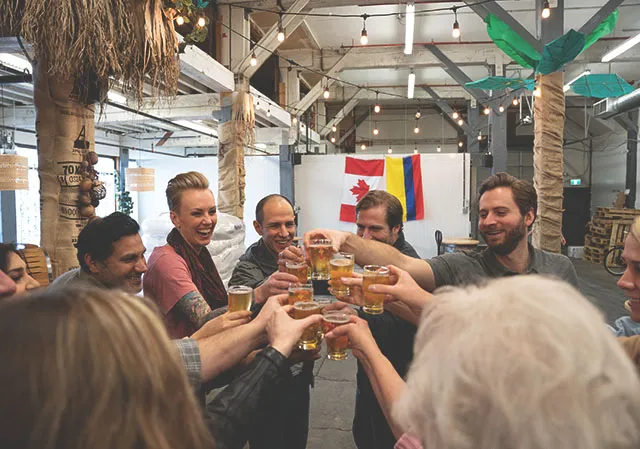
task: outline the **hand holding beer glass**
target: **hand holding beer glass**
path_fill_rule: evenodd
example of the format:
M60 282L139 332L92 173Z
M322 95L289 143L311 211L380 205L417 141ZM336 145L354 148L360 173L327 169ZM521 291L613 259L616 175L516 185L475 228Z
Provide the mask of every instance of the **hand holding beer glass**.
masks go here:
M313 295L313 285L310 283L306 283L302 284L291 284L288 291L288 304L293 305L299 302L311 302L314 300Z
M228 308L229 312L233 312L246 311L250 310L252 301L252 295L253 289L250 287L239 285L241 286L233 286L228 289Z
M320 345L320 323L318 322L305 328L298 343L298 347L303 350L314 350ZM316 314L321 315L321 308L319 304L315 302L299 302L293 305L293 310L294 314L293 318L297 320L301 320Z
M331 360L344 360L348 357L346 352L349 342L347 335L342 335L334 338L327 339L327 358ZM325 335L337 328L337 327L345 325L350 322L350 314L335 311L333 312L328 312L323 315L323 330Z
M385 293L375 293L370 291L369 286L376 284L390 285L390 272L387 267L376 265L366 265L363 272L362 289L364 296L363 312L376 315L378 314L382 314L384 310L384 305Z
M308 279L308 266L304 260L300 261L293 261L287 260L285 263L285 272L295 276L298 278L298 283L302 284L306 284Z
M343 284L341 280L342 277L349 277L352 275L354 268L354 255L349 253L334 253L330 261L331 293L337 297L349 295L349 287Z
M309 255L312 271L312 279L317 280L330 280L330 262L333 251L333 249L331 240L325 239L313 239L308 247Z

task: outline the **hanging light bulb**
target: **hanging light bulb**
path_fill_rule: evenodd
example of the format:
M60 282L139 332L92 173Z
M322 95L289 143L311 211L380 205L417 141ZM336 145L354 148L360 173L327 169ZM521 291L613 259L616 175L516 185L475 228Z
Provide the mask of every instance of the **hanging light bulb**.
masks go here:
M437 151L438 153L442 151L442 149L440 145L437 146Z
M178 15L176 18L176 23L178 26L182 26L185 22L184 17L182 15Z
M459 114L458 112L454 110L452 114L452 118L455 120L459 118Z
M331 131L335 133L337 130L337 129L336 125L333 125L331 129L333 130Z
M414 149L414 154L418 154L418 150L416 149Z
M500 105L499 108L499 112L502 112L500 113L504 112L505 109L503 105Z
M536 86L533 93L533 96L538 98L541 97L541 90L539 86Z
M284 28L282 24L282 13L280 13L278 31L277 35L277 39L279 42L283 42L285 39L285 32Z
M390 147L389 146L387 151L390 155L393 151L391 147Z
M361 33L360 42L363 46L368 44L368 37L366 27L366 20L368 16L369 15L365 14L363 16L363 28Z
M421 110L422 109L418 108L415 114L415 118L418 119L421 117Z
M546 19L550 17L550 6L549 1L544 0L543 7L541 14L541 15L543 19Z
M454 14L454 22L452 30L452 34L453 38L457 39L461 37L460 27L457 18L457 8L455 7L453 8Z
M374 107L374 112L377 113L375 114L380 113L381 109L380 105L378 101L378 98L379 94L380 93L376 92L376 103Z
M254 51L251 56L250 63L251 66L257 66L257 59Z
M416 123L416 126L414 128L414 134L419 134L420 130L419 126Z
M367 148L365 143L362 143L360 147L362 151L365 151L366 149Z
M490 113L490 108L487 106L485 106L483 110L484 115L489 115Z
M325 99L329 99L330 95L329 88L327 87L324 88L323 97Z
M512 102L512 103L514 106L518 106L519 102L519 99L518 98L514 98Z
M374 123L373 135L377 136L379 134L379 130L376 123L375 125Z
M332 136L331 139L331 143L335 143L336 141L336 140L335 136Z
M464 120L461 118L460 118L457 123L458 123L459 126L462 126L464 124Z
M461 148L465 145L464 144L462 140L458 142L458 147Z
M197 21L197 25L202 28L203 27L206 25L206 21L205 17L201 16L202 17L199 17Z
M269 108L267 110L266 116L269 117L271 116L270 105Z
M477 141L482 141L483 138L482 135L481 131L479 131L477 139L479 140Z
M294 116L292 120L293 125L296 125L298 120L296 120L298 119Z

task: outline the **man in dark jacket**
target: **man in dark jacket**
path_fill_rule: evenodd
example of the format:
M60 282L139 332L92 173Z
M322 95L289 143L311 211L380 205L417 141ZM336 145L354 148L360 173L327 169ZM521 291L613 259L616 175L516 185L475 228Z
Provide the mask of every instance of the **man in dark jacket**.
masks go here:
M371 190L356 204L357 235L368 240L375 240L392 246L407 256L419 258L418 252L405 240L403 229L403 207L399 200L388 192L380 190ZM360 362L358 362L356 399L354 420L352 429L356 445L360 449L393 449L396 440L378 403L369 380ZM413 352L413 346L416 330L414 325L387 311L380 315L365 314L360 308L358 315L367 321L374 337L383 354L388 358L400 376L405 377Z
M254 299L258 306L271 295L287 292L290 283L298 282L295 276L279 271L279 264L287 260L303 260L302 251L292 245L296 230L294 211L290 201L281 195L269 195L258 202L255 215L254 228L261 237L259 241L249 247L234 269L229 285L244 285L254 288ZM251 449L305 449L307 440L309 420L310 385L313 379L313 361L301 362L290 365L290 376L279 383L271 393L278 396L278 407L272 409L258 420L252 429L249 441Z

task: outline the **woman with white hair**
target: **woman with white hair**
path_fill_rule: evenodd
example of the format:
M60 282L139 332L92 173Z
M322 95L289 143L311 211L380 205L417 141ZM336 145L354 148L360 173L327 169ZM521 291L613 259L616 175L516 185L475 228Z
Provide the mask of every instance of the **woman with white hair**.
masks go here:
M376 395L398 441L395 448L492 449L523 447L534 449L562 448L567 449L637 449L640 445L640 380L631 362L617 341L604 326L602 314L571 286L563 282L535 276L519 276L492 281L483 286L442 289L425 305L415 343L414 359L405 384L380 352L362 320L352 316L352 323L328 333L327 339L347 334L354 354L361 361L372 383Z

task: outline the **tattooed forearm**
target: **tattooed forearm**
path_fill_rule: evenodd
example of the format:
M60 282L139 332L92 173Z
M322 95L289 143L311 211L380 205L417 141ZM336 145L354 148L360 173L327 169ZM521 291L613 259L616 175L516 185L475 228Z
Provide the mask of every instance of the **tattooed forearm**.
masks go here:
M180 313L197 329L198 329L208 321L216 316L215 311L212 311L210 307L202 296L197 292L190 292L181 298L175 306Z

